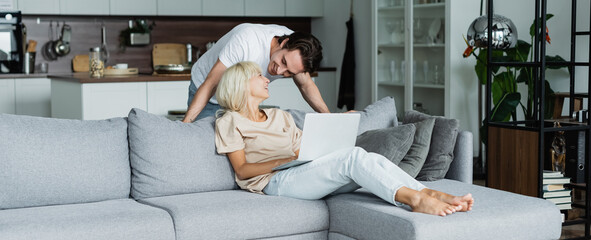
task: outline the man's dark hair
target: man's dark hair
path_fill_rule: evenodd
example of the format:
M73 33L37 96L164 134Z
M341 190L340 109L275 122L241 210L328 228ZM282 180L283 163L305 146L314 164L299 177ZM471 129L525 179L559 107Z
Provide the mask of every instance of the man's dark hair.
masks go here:
M295 32L291 34L279 37L279 43L283 42L283 40L288 39L286 43L283 45L283 49L287 49L288 51L299 50L301 55L305 71L310 73L316 71L319 67L320 63L323 58L322 51L322 47L320 42L317 38L312 35L308 33L302 32Z

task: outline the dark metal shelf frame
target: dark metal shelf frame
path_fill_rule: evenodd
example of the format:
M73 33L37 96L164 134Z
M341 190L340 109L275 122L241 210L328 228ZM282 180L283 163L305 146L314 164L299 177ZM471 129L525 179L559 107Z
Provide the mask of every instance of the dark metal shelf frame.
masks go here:
M585 206L576 205L585 209L585 215L584 219L566 221L563 226L579 224L585 224L585 235L574 239L591 239L591 207L591 163L589 150L591 149L591 118L588 118L586 124L556 128L546 126L544 118L545 110L543 106L545 102L545 71L547 66L561 66L568 67L570 74L570 82L569 95L572 100L574 96L587 98L591 92L591 80L588 85L587 93L575 93L575 67L588 67L589 75L587 79L591 79L591 31L576 31L577 0L571 0L571 28L570 57L565 63L547 62L545 58L546 52L546 42L540 39L546 39L546 31L538 31L546 28L547 0L535 0L535 30L541 34L534 35L534 58L532 62L521 63L513 62L494 62L491 54L487 54L487 74L485 112L488 126L519 129L538 132L538 169L538 198L544 194L542 188L545 153L544 146L545 141L542 133L558 131L585 131L585 164L586 168L585 175L585 182L590 184L581 185L573 185L573 189L585 189ZM492 109L491 102L492 71L493 67L529 67L533 68L535 85L534 98L534 121L493 122L489 122ZM589 50L587 62L575 62L577 36L589 36ZM487 0L488 36L492 35L493 0ZM573 114L575 101L569 101L569 117ZM492 42L490 36L487 49L492 49ZM589 109L589 98L585 109ZM489 155L488 143L485 147ZM484 167L488 170L488 160ZM591 27L591 15L588 23Z

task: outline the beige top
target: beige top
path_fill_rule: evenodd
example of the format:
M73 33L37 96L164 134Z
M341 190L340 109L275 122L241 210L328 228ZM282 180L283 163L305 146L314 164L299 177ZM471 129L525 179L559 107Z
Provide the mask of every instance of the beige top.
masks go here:
M216 136L215 141L218 153L223 154L233 152L244 148L246 163L257 163L295 156L295 151L299 150L302 132L296 125L290 113L277 109L272 109L263 109L267 116L267 120L263 122L255 122L248 119L236 112L229 112L216 120ZM241 180L235 175L235 180L241 188L253 192L263 194L262 190L269 182L271 178L276 172L272 172L247 179Z

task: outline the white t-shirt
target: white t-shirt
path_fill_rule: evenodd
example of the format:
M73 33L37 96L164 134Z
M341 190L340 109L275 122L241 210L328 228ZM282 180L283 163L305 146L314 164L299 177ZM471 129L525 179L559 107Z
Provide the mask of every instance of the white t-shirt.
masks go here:
M217 41L215 45L203 55L198 60L192 67L191 78L197 88L203 83L213 66L219 58L222 64L228 67L242 61L252 61L257 63L263 71L264 76L272 81L282 77L281 75L272 76L267 71L268 65L270 61L271 42L274 37L292 34L294 32L286 27L278 25L269 25L244 23L236 26ZM218 104L215 95L209 100L212 103Z

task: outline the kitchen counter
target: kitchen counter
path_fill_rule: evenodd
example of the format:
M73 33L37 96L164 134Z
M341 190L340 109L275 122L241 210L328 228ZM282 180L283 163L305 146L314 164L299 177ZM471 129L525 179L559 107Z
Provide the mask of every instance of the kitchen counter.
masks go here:
M111 76L107 76L100 78L91 78L87 72L80 72L80 73L48 75L48 78L55 79L71 81L81 83L105 83L128 82L143 82L166 81L189 81L191 77L187 74L183 75L171 75L173 74L162 75L142 74L142 73L135 75Z
M149 73L141 73L136 75L116 76L106 76L102 78L90 78L87 72L79 72L77 73L40 73L26 74L22 73L0 74L0 79L32 78L49 78L67 80L75 81L81 83L97 83L120 82L137 82L160 81L179 81L190 80L190 74L178 75L169 74L165 75L153 75ZM319 72L336 72L336 67L322 67L318 69L318 71L311 74L312 77L317 77Z
M49 74L45 73L36 73L32 74L16 73L11 73L9 74L0 74L0 79L7 79L26 78L47 78Z

